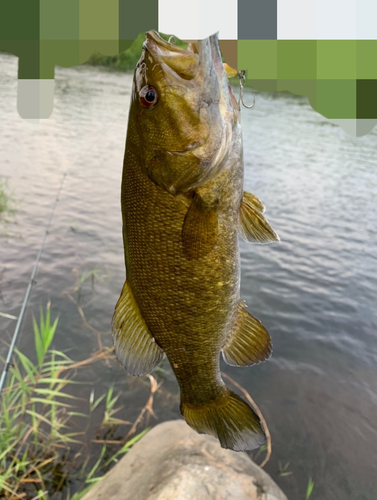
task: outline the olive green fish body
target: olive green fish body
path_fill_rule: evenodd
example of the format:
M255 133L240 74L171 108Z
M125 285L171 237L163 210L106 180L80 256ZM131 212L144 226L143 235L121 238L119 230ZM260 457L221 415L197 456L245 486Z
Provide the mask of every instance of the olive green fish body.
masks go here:
M209 253L200 259L188 259L183 249L182 234L185 219L193 195L174 196L152 182L144 172L137 156L128 150L126 154L122 194L123 217L125 232L124 243L127 260L127 279L149 329L158 344L166 354L179 382L183 400L193 404L199 403L209 398L214 399L224 388L219 371L219 355L231 328L237 309L239 298L238 214L242 196L243 164L229 164L216 179L204 185L202 191L222 192L217 209L217 242Z
M166 354L178 381L181 393L181 411L188 424L199 432L209 433L217 437L223 447L238 450L250 450L264 443L265 438L258 416L242 399L228 389L222 381L219 367L220 351L228 364L239 366L249 366L267 359L272 351L268 332L255 317L248 313L239 295L240 281L238 234L248 241L269 242L279 239L263 216L264 206L256 196L243 191L242 138L238 105L231 91L222 62L216 35L182 49L162 40L157 33L148 31L142 55L135 72L126 143L121 196L126 274L126 281L115 309L112 326L115 349L119 360L130 373L137 375L149 373Z

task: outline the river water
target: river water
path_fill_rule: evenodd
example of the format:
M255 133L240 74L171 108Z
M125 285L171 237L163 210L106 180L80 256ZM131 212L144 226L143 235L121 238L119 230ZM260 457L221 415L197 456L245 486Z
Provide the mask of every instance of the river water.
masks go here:
M313 500L375 500L377 496L377 325L376 299L377 283L377 130L361 138L352 138L313 111L303 96L258 93L255 110L242 110L245 165L245 188L260 197L267 207L266 216L280 236L281 243L263 246L241 243L242 295L251 310L270 331L275 349L270 361L246 370L222 365L223 370L250 392L262 411L272 433L273 455L265 468L291 500L304 499L309 476L314 480ZM38 124L20 120L16 108L17 80L17 58L3 53L0 57L0 107L2 130L0 137L0 178L7 179L18 212L0 227L0 311L17 316L52 207L63 178L67 173L56 209L17 346L28 354L33 348L31 317L51 299L52 317L60 315L55 347L66 350L74 360L89 356L98 348L99 338L84 322L67 292L80 304L90 325L101 333L100 341L111 346L110 319L125 277L121 235L120 184L132 75L86 66L68 69L56 68L55 107L51 118ZM135 382L115 363L88 366L80 372L80 380L92 383L98 396L113 385L124 407L118 417L133 421L148 397L147 384ZM177 385L166 363L165 394L155 400L156 422L180 417ZM0 317L1 337L9 341L16 321ZM245 90L245 102L252 101L249 91ZM77 284L85 274L94 277Z

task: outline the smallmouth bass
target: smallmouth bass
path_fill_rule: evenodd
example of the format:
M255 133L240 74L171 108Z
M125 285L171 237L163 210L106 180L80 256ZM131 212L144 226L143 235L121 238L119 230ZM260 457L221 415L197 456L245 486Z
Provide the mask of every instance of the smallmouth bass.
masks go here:
M217 35L189 45L187 50L165 41L153 30L146 34L142 55L135 70L128 124L121 193L126 280L114 313L112 325L113 339L118 359L129 373L140 376L150 372L166 354L179 384L181 395L181 412L187 423L198 432L211 434L218 438L222 447L238 451L251 450L265 443L265 436L258 417L249 405L227 388L221 378L219 365L220 351L228 365L249 366L265 360L271 355L271 340L267 331L257 319L245 310L246 305L240 298L240 275L238 234L248 241L264 243L280 239L263 216L264 206L256 196L243 191L243 153L239 106L232 92L221 58Z

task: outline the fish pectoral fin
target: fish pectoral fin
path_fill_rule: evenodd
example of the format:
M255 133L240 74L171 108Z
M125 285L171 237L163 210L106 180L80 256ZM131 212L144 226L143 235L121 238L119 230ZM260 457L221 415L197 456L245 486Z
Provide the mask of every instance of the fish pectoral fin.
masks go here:
M261 200L255 195L252 193L245 191L243 193L243 198L257 210L262 213L264 213L265 209L265 207Z
M224 361L230 365L239 366L249 366L264 361L270 357L272 350L272 345L270 336L268 332L259 320L245 310L246 304L240 300L234 326L222 350Z
M182 241L184 253L189 260L202 258L210 252L216 243L218 231L217 208L217 204L206 205L198 194L196 193L191 203L185 218L182 230Z
M122 365L130 374L140 376L149 373L161 360L163 356L163 351L156 343L145 322L134 298L130 287L127 280L124 285L119 299L116 305L114 314L112 320L112 333L115 350L118 359Z
M274 231L262 213L264 210L264 206L260 200L250 193L244 193L239 212L239 233L244 240L249 242L264 243L269 243L273 241L280 241L280 239L276 232Z

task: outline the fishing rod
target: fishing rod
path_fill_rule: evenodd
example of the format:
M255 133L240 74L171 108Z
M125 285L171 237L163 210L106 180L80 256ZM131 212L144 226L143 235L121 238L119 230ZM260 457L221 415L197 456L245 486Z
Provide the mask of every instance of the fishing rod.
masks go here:
M63 186L67 174L65 172L53 206L43 238L41 246L38 252L37 256L31 275L20 312L12 339L11 345L10 345L7 357L0 381L0 395L1 395L8 371L11 365L11 361L22 321L26 308L31 290L32 286L36 283L34 279L36 274L41 257L44 249L45 243L51 224L54 214Z

